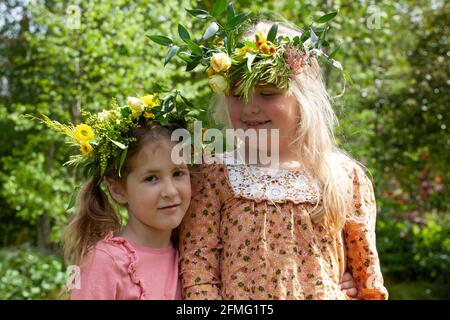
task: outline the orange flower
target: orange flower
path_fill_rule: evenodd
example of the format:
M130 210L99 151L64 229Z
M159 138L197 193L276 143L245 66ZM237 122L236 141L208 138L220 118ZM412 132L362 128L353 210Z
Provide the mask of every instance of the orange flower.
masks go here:
M266 42L265 42L263 43L262 43L260 47L259 46L260 51L264 53L264 54L268 54L270 53L270 49Z
M270 45L269 48L269 53L273 55L276 53L276 47L274 45Z
M257 47L258 48L265 43L266 43L266 39L262 32L260 31L255 35L255 39L256 39L255 43Z

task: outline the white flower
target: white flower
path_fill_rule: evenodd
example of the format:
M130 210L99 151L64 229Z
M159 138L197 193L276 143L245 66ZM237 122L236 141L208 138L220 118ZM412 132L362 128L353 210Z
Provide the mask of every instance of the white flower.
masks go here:
M98 114L98 118L102 121L110 120L112 116L111 112L107 111L108 110L104 110Z
M221 52L213 55L211 59L211 66L215 72L221 72L226 71L230 68L231 64L231 60L230 59L226 53Z
M145 105L143 101L141 99L133 97L127 97L127 103L130 107L132 110L133 114L139 114L144 111Z
M214 92L219 93L223 93L228 91L229 85L227 80L224 76L220 75L214 75L209 78L209 84Z
M127 97L127 103L130 107L137 106L143 106L144 103L143 102L141 99L134 97Z

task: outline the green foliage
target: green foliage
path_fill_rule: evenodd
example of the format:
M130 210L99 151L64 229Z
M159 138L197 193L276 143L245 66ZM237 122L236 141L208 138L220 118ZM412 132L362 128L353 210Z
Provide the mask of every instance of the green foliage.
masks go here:
M122 103L127 96L139 96L151 91L154 83L175 87L200 106L208 106L210 89L203 75L187 74L175 58L163 68L161 63L168 54L190 60L174 47L166 51L146 38L146 34L166 34L170 40L180 37L189 47L191 53L203 50L192 42L202 37L208 12L222 16L230 28L248 17L236 16L235 12L256 12L276 18L280 15L296 25L307 26L318 20L328 20L327 13L339 12L330 23L327 40L340 44L340 49L332 54L352 76L354 84L346 87L345 95L334 100L340 121L337 135L339 144L367 166L372 174L379 208L377 239L382 268L387 276L410 282L415 279L448 283L449 221L449 145L448 125L450 98L448 87L450 79L448 28L450 13L450 3L443 1L416 1L408 0L352 1L242 0L224 8L223 1L157 0L102 0L78 1L81 15L80 28L68 28L67 1L31 1L25 6L22 0L6 0L0 7L0 163L0 246L29 242L49 247L46 239L56 244L67 219L66 209L72 192L81 182L81 175L62 166L69 156L60 137L22 115L43 113L63 123L79 121L81 107L94 112L103 110L114 96ZM51 263L50 258L32 253L30 249L20 246L18 250L4 249L1 253L0 298L41 298L57 287L41 270L46 263L48 274L56 274L61 268ZM343 85L341 74L324 65L324 77L331 95L342 93ZM396 283L399 292L414 289ZM188 65L192 68L202 62L197 58ZM34 281L26 270L35 270ZM24 269L19 268L28 260L33 261ZM173 41L161 38L169 47ZM187 12L181 8L200 8Z
M32 249L29 245L24 245L14 248L5 248L0 251L0 300L13 299L37 299L58 298L66 282L67 275L63 269L63 265L60 259L56 256L39 253Z
M397 280L409 281L413 280L436 281L447 284L450 279L450 214L439 214L435 212L433 213L425 214L420 217L409 217L413 221L405 220L401 220L385 216L379 219L377 226L377 247L380 254L380 258L382 270L386 276Z

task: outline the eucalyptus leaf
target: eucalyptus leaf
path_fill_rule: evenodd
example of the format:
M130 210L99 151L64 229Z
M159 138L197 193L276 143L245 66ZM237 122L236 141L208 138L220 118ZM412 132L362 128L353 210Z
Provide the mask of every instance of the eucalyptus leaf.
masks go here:
M341 45L340 45L329 55L329 59L333 59L340 49Z
M218 30L219 32L219 27L217 23L215 22L211 22L206 29L202 37L202 40L207 40L215 35Z
M203 52L199 45L190 40L186 40L186 42L190 51L195 55L198 56L202 56L203 54Z
M127 148L128 147L123 144L117 141L110 138L108 139L121 149L123 150Z
M212 11L212 15L215 17L217 17L223 12L224 12L227 6L227 0L217 0L214 4Z
M227 25L230 22L232 18L234 18L236 14L235 13L234 8L232 3L230 2L227 6Z
M233 17L227 23L227 28L230 29L234 29L238 26L244 22L248 19L248 15L247 13L243 13Z
M313 29L310 29L310 38L312 42L314 45L317 44L317 43L319 39L315 33Z
M341 71L344 76L349 82L349 83L353 84L353 81L350 75L345 70L341 70Z
M210 16L208 12L204 10L198 9L185 9L187 12L196 18L201 19L206 19Z
M164 62L164 66L174 57L180 48L180 47L174 45L170 47L167 55Z
M148 38L153 41L161 45L168 46L169 46L173 43L172 39L169 38L165 36L159 35L147 35Z
M187 64L186 71L191 71L200 64L201 60L201 56L197 56L197 57Z
M190 35L188 31L183 25L179 24L178 25L178 32L180 37L183 41L190 40Z
M274 42L275 39L277 34L278 28L278 24L276 23L274 23L271 27L268 33L267 40L267 41L272 42Z
M318 18L317 18L313 20L317 23L325 23L331 20L336 16L338 12L336 11L324 15Z
M184 61L188 63L192 62L192 60L191 55L187 52L178 52L178 57Z
M120 156L119 163L118 174L119 172L119 178L121 175L121 170L126 159L127 153L128 150L126 149L122 151Z

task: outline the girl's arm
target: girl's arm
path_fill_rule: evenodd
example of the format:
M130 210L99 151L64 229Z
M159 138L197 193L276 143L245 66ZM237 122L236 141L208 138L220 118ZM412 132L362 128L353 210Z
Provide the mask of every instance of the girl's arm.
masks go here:
M347 247L347 259L348 269L351 273L356 283L358 292L357 299L388 299L388 293L383 284L383 278L381 273L378 255L376 247L375 229L376 215L376 204L372 184L368 178L359 166L355 165L352 172L353 180L353 211L348 215L344 230L345 243Z
M182 281L182 291L184 299L221 299L220 252L222 248L219 229L220 227L220 216L221 202L219 196L221 178L215 165L202 165L201 170L193 171L191 175L192 193L192 198L190 206L186 214L180 227L180 240L179 244L180 254L180 273Z

